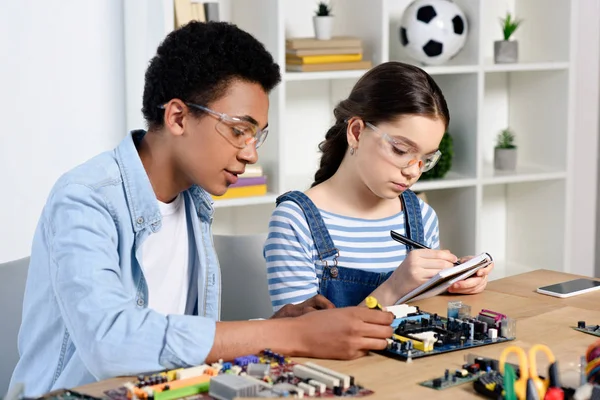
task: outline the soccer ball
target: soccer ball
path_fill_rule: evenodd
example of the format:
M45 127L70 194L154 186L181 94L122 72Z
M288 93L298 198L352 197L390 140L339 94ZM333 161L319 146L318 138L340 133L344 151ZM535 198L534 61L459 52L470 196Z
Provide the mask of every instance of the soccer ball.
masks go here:
M467 20L462 10L452 0L415 0L405 10L402 17L400 27L400 41L406 53L412 58L426 65L440 65L453 58L464 46L467 36Z

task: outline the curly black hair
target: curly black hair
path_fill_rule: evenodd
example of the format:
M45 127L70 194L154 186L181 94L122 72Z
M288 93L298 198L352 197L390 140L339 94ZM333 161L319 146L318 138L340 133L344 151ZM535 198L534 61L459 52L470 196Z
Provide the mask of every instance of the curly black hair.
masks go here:
M237 79L258 84L268 93L281 81L280 69L271 55L259 41L250 34L228 22L202 22L192 21L169 34L159 46L146 71L142 111L149 128L155 129L163 126L164 111L157 107L174 98L205 105L217 100L224 95L230 83Z

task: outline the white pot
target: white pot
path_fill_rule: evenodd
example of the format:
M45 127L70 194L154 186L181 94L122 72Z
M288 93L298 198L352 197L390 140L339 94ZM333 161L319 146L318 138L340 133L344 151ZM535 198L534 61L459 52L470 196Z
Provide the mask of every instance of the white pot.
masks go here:
M327 40L331 39L332 35L333 22L334 16L313 16L313 21L315 32L316 39L321 40Z
M513 171L516 169L517 159L517 149L515 148L510 149L500 148L494 148L494 167L498 170Z

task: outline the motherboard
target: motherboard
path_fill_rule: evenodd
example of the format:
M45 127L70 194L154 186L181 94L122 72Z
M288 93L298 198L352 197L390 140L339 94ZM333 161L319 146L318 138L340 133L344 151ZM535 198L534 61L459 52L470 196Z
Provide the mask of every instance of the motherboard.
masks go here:
M189 368L164 371L148 375L142 375L120 387L106 391L103 400L166 400L183 399L190 400L213 399L225 400L240 397L363 397L373 394L373 391L360 386L352 376L341 373L311 362L297 363L282 355L267 349L259 354L239 357L230 362L220 362L209 365L202 365Z
M419 307L403 304L385 308L396 315L393 323L394 333L392 337L388 339L388 347L379 354L407 361L417 358L505 342L516 339L516 321L501 313L486 309L482 309L476 316L470 316L470 307L460 302L450 302L448 306L448 314L444 316L420 310Z

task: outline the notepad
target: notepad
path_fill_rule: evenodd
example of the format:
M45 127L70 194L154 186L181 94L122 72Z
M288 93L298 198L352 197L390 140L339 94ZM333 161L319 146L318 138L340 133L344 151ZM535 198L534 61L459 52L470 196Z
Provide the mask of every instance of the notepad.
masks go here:
M428 281L413 290L398 300L395 304L402 304L435 296L447 290L453 283L463 280L476 273L479 269L484 268L492 263L493 259L489 253L483 253L467 261L454 267L442 270Z

